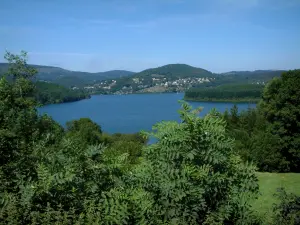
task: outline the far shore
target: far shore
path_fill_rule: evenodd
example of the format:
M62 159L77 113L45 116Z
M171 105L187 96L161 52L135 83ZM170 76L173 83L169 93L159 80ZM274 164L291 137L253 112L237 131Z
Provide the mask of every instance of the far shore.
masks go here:
M184 98L183 100L191 102L224 102L241 103L257 103L261 100L259 99L202 99L204 98L200 99Z

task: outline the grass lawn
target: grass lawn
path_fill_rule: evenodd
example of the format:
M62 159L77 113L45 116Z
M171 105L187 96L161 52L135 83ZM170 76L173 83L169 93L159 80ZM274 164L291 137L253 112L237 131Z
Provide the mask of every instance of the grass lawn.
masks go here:
M276 192L277 188L284 187L288 193L294 193L300 195L300 173L257 173L259 181L260 192L261 194L257 200L253 204L254 209L258 211L258 213L266 219L266 224L270 224L272 213L272 208L274 203L278 202L274 195Z

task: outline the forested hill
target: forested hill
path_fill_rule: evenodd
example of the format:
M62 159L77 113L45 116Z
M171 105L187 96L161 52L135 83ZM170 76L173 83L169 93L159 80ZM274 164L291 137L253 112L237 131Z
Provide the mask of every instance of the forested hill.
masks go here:
M193 84L197 84L199 82L208 82L214 79L215 75L209 71L205 70L205 69L193 67L185 64L170 64L163 66L149 69L136 73L131 76L123 77L116 79L107 80L103 82L93 85L97 89L102 93L113 94L121 94L142 93L165 92L181 92L192 86Z
M40 65L30 65L38 70L37 79L44 81L50 81L55 83L60 84L66 87L73 87L71 86L82 87L93 83L96 81L101 81L101 80L117 78L134 74L134 72L122 70L115 70L104 72L93 73L77 71L72 71L56 67ZM0 63L0 74L7 72L8 64L6 63Z
M88 98L90 98L90 95L83 90L77 89L70 89L60 85L52 83L39 81L35 83L36 89L35 97L38 103L42 104L42 105L58 103L71 102L80 100Z
M134 73L134 77L142 78L159 76L159 75L168 77L169 78L175 78L175 79L191 77L214 77L213 73L207 70L201 68L193 67L189 65L185 64L170 64L159 67L148 69L135 74Z
M258 71L237 71L226 73L217 74L201 68L194 67L184 64L171 64L142 71L131 76L124 77L117 79L107 80L94 86L97 89L102 93L115 94L147 93L162 92L184 92L191 88L202 87L214 87L226 84L263 84L263 85L274 77L279 77L283 71L262 70Z
M268 70L246 71L233 71L225 73L213 73L204 69L195 67L185 64L169 64L160 67L148 69L135 73L128 71L118 70L96 73L92 73L66 70L58 67L33 65L38 71L36 78L40 81L44 81L59 84L69 88L75 87L80 89L84 88L89 90L89 92L95 94L99 93L106 94L124 94L139 93L172 92L184 92L190 88L201 87L213 87L228 84L264 84L274 77L279 77L283 70ZM0 63L0 74L6 71L8 65L5 63Z
M220 73L219 76L217 80L215 80L215 84L236 83L265 83L275 77L280 77L280 75L284 72L286 72L283 70L257 70L253 71L233 71L224 73Z
M265 85L259 84L225 84L227 85L222 85L214 87L193 88L186 91L184 97L185 100L194 101L210 101L243 102L255 102L260 100L264 86Z

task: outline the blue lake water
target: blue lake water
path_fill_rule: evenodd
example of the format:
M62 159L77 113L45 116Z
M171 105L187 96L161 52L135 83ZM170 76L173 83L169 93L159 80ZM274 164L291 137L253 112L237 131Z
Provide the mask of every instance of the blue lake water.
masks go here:
M85 117L90 119L99 124L104 132L113 133L133 133L142 130L151 130L151 127L156 123L163 120L173 120L180 121L178 111L180 108L178 101L183 98L183 93L171 93L169 94L144 94L122 95L96 95L88 99L70 103L57 104L49 105L39 108L39 113L45 113L51 116L55 120L64 126L67 121L73 120ZM227 109L229 109L235 104L231 103L209 102L189 102L194 107L204 107L203 111L199 114L202 116L209 112L212 108L216 108L218 111L223 112ZM237 103L239 110L245 110L249 107L255 107L255 104L241 103Z

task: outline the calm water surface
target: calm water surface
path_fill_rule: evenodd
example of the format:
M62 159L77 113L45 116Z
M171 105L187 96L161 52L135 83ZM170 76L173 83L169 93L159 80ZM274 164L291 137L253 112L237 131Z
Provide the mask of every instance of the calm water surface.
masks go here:
M41 114L45 113L51 116L55 120L64 126L67 121L73 120L85 117L91 119L95 122L101 125L103 131L110 133L133 133L142 130L150 130L153 124L163 120L174 120L179 121L179 116L177 112L180 107L178 100L183 99L183 94L170 93L172 94L144 94L122 95L99 95L93 96L89 99L68 103L49 105L39 108ZM218 111L223 112L233 106L233 103L197 102L189 102L194 107L205 107L199 116L204 115L209 112L212 108L216 108ZM255 104L242 103L238 103L239 110L243 110L249 107L255 107Z

